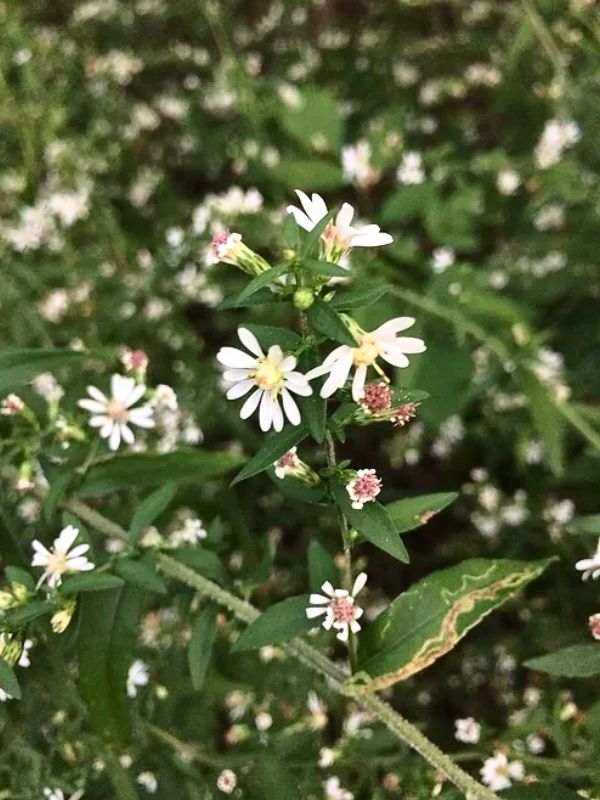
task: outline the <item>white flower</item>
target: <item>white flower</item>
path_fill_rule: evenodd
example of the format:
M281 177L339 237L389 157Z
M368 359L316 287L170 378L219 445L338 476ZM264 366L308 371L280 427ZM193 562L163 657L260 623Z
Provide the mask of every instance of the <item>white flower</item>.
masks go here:
M496 181L496 185L499 192L505 196L512 195L517 190L520 185L521 181L519 174L514 170L507 168L498 171Z
M66 798L62 790L57 788L53 789L47 787L43 789L44 797L48 800L81 800L84 794L84 790L80 790L76 792L68 798Z
M455 719L455 725L456 729L455 733L455 737L458 741L469 744L476 744L480 741L481 725L475 721L473 717L469 717L462 719Z
M36 539L31 543L35 552L30 566L43 567L44 571L38 583L38 588L46 579L50 588L55 588L62 583L62 575L68 572L83 572L93 570L95 566L83 555L89 551L89 544L81 544L71 549L79 534L79 530L71 525L67 525L54 541L50 551Z
M374 469L359 469L354 478L346 484L346 490L352 502L352 507L358 510L362 509L365 503L369 502L373 502L381 490L381 480Z
M523 764L519 761L509 762L507 756L503 753L497 751L493 757L486 759L483 768L479 771L482 777L482 781L493 791L500 791L512 787L512 780L523 780L524 776L524 769Z
M33 645L33 641L27 638L23 643L23 648L20 657L18 661L18 666L25 668L29 667L31 663L29 656L29 651Z
M341 786L338 776L332 776L322 783L325 793L326 800L354 800L354 794Z
M146 386L142 384L136 384L135 378L114 374L111 379L111 397L107 398L99 389L93 386L88 386L87 391L92 399L83 399L78 402L79 406L92 414L89 423L92 427L100 428L100 437L109 439L109 446L112 451L117 450L122 440L127 444L132 445L135 440L134 434L129 425L130 424L145 428L153 428L155 424L153 418L154 410L152 406L148 405L131 408L146 393Z
M24 410L25 406L24 401L17 395L12 393L3 399L0 405L0 414L6 416L15 416L19 414Z
M297 359L291 355L286 356L278 345L271 346L265 355L256 338L247 328L239 327L238 336L251 355L239 349L231 347L222 347L217 355L218 361L227 368L223 374L224 380L232 384L227 393L227 399L236 399L247 394L250 390L254 389L241 408L240 417L245 420L259 407L259 422L261 430L265 432L272 427L277 431L281 431L284 424L284 414L292 425L297 426L301 423L300 411L290 392L303 396L308 396L313 393L306 376L295 370ZM281 396L283 410L278 400Z
M337 215L334 222L329 222L321 236L322 254L326 259L337 262L347 251L354 247L374 247L386 245L393 242L393 237L389 234L382 232L378 225L371 224L356 228L351 225L354 214L354 208L345 202ZM292 214L297 224L306 231L311 231L329 212L326 204L322 197L314 192L310 199L302 190L296 190L302 209L291 205L286 208L287 213Z
M158 783L154 773L148 771L140 773L137 777L137 783L143 787L147 792L152 794L155 793L158 787Z
M539 167L545 169L557 163L560 159L564 149L577 143L581 137L581 133L577 124L572 120L562 120L554 119L547 122L541 137L535 149L535 155Z
M177 411L178 407L178 401L177 396L173 388L165 384L158 384L155 389L154 395L152 399L152 405L159 406L173 412Z
M404 154L401 164L397 172L397 178L398 182L404 185L411 185L420 184L425 181L425 174L423 169L422 158L419 153L410 151Z
M169 542L172 546L177 547L185 544L196 545L202 540L206 538L208 534L201 520L195 517L186 517L180 526L169 535Z
M225 768L219 775L217 779L217 788L222 792L226 794L231 794L237 786L237 778L235 773L231 770Z
M293 475L300 465L300 460L297 455L297 447L294 446L273 463L276 478L283 479L289 474Z
M439 274L442 273L455 263L455 254L451 249L444 247L434 249L432 264L433 271Z
M600 540L599 538L595 553L591 558L578 561L574 567L578 570L583 571L582 579L585 581L591 576L593 581L600 576Z
M381 176L381 172L373 168L371 161L371 146L367 140L359 140L354 144L343 147L341 152L342 166L344 178L348 183L356 183L359 187L364 188L371 186L378 181Z
M257 714L255 718L255 723L257 730L263 732L267 730L272 726L273 720L271 714L263 711Z
M132 698L136 697L138 688L147 685L149 681L149 673L148 666L142 661L140 659L133 661L128 671L126 684L128 697Z
M354 633L360 632L361 627L357 620L363 615L363 609L355 604L355 597L363 588L367 581L367 574L362 572L357 577L352 588L352 593L342 589L335 589L330 582L326 581L321 588L325 595L311 594L309 599L311 604L306 610L306 615L310 620L325 614L322 626L329 631L332 627L339 631L336 637L341 641L347 642L350 630Z
M352 367L356 369L352 385L352 397L355 402L360 402L366 379L368 367L372 366L380 375L385 376L377 363L379 356L393 366L404 368L410 365L406 354L422 353L427 349L422 339L411 337L397 337L396 334L412 326L416 320L410 317L398 317L388 321L371 332L364 331L355 325L354 337L357 342L357 347L342 345L333 350L325 359L322 364L309 372L306 377L310 380L321 375L330 374L319 393L325 399L344 386Z

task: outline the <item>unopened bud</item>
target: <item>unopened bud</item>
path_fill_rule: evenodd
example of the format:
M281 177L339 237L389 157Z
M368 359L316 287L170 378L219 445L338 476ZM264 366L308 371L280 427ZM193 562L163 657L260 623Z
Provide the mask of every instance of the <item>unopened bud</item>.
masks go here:
M241 234L225 230L214 235L211 245L212 256L216 264L220 261L238 267L249 275L256 276L270 269L268 262L255 252L249 248L243 243Z
M313 291L308 288L299 288L294 292L293 298L294 306L299 309L304 310L308 309L313 304L315 299Z

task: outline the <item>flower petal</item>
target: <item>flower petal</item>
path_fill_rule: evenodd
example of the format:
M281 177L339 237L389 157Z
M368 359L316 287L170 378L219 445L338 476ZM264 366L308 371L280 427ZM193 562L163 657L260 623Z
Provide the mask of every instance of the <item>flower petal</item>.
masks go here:
M238 327L238 336L243 345L253 354L260 358L264 358L264 353L255 335L248 329L244 327Z

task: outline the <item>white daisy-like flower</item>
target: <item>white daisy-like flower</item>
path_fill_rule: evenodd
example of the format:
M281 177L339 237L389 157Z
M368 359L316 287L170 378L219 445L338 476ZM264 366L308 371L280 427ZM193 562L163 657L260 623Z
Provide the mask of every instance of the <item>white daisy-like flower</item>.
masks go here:
M291 393L307 397L313 393L306 376L295 370L297 359L292 355L285 355L278 345L271 346L266 355L255 336L247 328L239 327L238 332L239 339L250 353L231 347L222 347L217 355L217 359L226 369L223 374L224 381L232 384L227 392L227 399L238 399L253 390L240 409L240 417L245 420L259 408L259 422L261 430L265 432L272 427L277 431L281 431L284 424L284 414L292 425L297 426L301 421L300 411Z
M150 676L148 666L141 660L138 659L133 661L128 671L126 685L128 698L135 698L139 687L147 686Z
M324 594L311 594L309 599L311 604L306 610L306 615L310 620L325 614L322 626L327 630L334 628L338 631L337 638L345 643L349 637L349 632L356 633L362 628L357 620L361 618L364 610L355 604L355 597L364 587L367 581L367 573L361 572L357 577L353 585L351 593L343 589L335 589L329 581L324 582L321 589Z
M44 571L38 583L38 587L47 581L49 588L56 588L61 584L63 574L71 572L83 572L93 570L95 565L88 560L85 555L89 550L89 544L84 543L73 547L80 531L72 525L67 525L53 542L51 549L47 549L38 539L32 542L34 553L31 566L36 567L43 567Z
M455 719L455 738L459 741L468 744L476 744L479 742L481 733L481 725L472 717L469 717L461 719Z
M387 245L393 242L393 238L390 234L382 232L377 224L369 224L357 228L351 225L356 210L349 204L344 202L334 221L330 221L321 235L322 255L328 260L336 262L347 252L354 247L375 247ZM310 198L303 191L296 189L296 193L300 201L301 208L291 205L286 208L287 213L292 214L297 224L306 231L311 231L329 213L326 203L320 195L313 193Z
M575 569L583 571L582 579L585 581L591 577L595 581L600 575L600 538L599 540L594 554L591 558L579 560L575 565Z
M415 321L413 317L397 317L386 322L371 332L364 331L352 320L353 334L357 342L357 347L342 345L334 349L325 359L321 365L308 372L306 377L310 380L321 375L329 374L320 392L322 398L327 398L343 387L353 367L355 371L352 386L352 397L355 402L360 402L366 380L368 368L372 367L388 382L387 378L377 363L377 359L381 358L393 366L404 368L409 366L408 354L417 354L426 351L426 346L423 340L415 337L398 337L396 334L412 326Z
M150 405L144 405L132 408L143 396L146 392L146 385L137 383L133 377L114 374L111 379L111 394L109 398L95 386L88 386L87 391L91 399L86 398L78 401L79 406L92 414L89 423L92 427L99 428L100 437L108 439L110 449L114 451L118 449L122 440L129 445L133 444L135 440L134 433L128 425L132 424L144 428L153 428L155 424L153 417L155 409Z
M511 787L513 780L522 781L525 775L523 763L519 761L509 762L506 754L497 751L494 756L486 759L480 772L483 783L490 787L491 791L501 791Z

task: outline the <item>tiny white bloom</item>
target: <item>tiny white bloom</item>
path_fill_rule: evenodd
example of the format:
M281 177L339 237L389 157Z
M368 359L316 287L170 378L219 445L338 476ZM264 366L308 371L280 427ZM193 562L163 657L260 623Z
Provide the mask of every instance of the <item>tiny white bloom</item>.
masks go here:
M47 787L43 789L44 797L48 800L81 800L84 794L84 790L80 790L76 792L68 798L66 798L62 790L57 788L53 789Z
M397 172L397 178L398 182L404 185L414 185L423 183L425 180L425 173L423 168L422 157L418 152L410 151L404 154L401 164Z
M224 769L219 775L217 779L217 788L225 794L231 794L237 786L237 776L231 769Z
M111 377L111 396L107 397L97 388L93 386L88 386L87 391L91 399L86 398L79 401L78 405L92 414L89 423L92 427L99 428L100 437L108 439L110 450L118 450L122 439L126 444L132 445L136 439L129 425L131 424L144 428L153 428L155 423L153 418L154 410L151 405L143 405L136 408L132 408L143 396L146 391L146 386L142 384L136 384L135 378L116 374Z
M133 698L137 696L138 687L146 686L148 684L150 675L149 674L148 666L142 661L140 659L133 661L128 671L126 684L127 688L127 694L129 698Z
M89 544L80 544L75 547L73 545L79 534L79 530L71 525L67 525L54 541L50 550L37 540L32 541L34 553L31 565L35 567L44 567L44 572L39 580L38 586L47 581L50 588L55 588L61 584L63 574L70 572L81 572L93 570L95 565L89 561L84 554L89 551Z
M322 626L327 630L334 628L338 631L337 638L341 641L348 641L349 631L356 633L362 629L358 621L363 615L363 609L355 604L355 597L364 587L367 581L367 574L362 572L357 577L353 585L351 593L342 589L335 589L330 582L326 581L321 588L323 595L314 593L309 598L311 605L306 610L306 615L310 620L325 614Z
M398 337L397 333L411 327L415 321L412 317L397 317L386 322L371 332L364 331L355 325L356 331L354 335L357 342L357 347L342 345L334 349L325 359L322 364L307 373L308 380L325 374L329 375L320 392L322 398L327 398L343 387L353 366L355 370L352 386L352 397L355 402L360 402L364 387L369 365L387 380L376 360L380 357L393 366L404 368L409 366L408 354L424 353L426 346L422 339L411 337Z
M158 786L158 782L154 774L150 771L146 771L141 773L137 777L137 783L143 787L148 793L153 794L157 791Z
M381 490L381 480L374 469L359 469L354 478L346 484L346 490L352 502L352 507L358 510L362 509L365 503L374 501Z
M265 432L272 427L277 431L281 431L284 424L284 414L292 425L297 426L301 423L300 411L290 392L303 396L308 396L313 393L306 376L295 370L297 359L291 355L285 355L278 345L271 346L265 356L257 339L247 328L239 327L238 334L240 340L250 353L231 347L222 347L217 355L218 361L227 368L223 375L224 380L232 384L227 392L227 399L238 399L253 390L241 408L240 417L245 420L259 408L259 422L261 430Z
M599 538L595 553L591 558L580 560L574 565L577 570L583 571L582 579L585 581L591 576L592 580L596 580L600 575L600 540Z
M377 247L393 243L393 238L390 234L382 232L377 224L369 224L357 228L351 225L355 211L350 204L344 203L333 222L329 222L321 236L322 254L326 259L337 262L349 250L354 247ZM329 212L326 204L322 197L315 193L309 198L302 190L296 190L302 208L290 205L286 209L287 213L291 214L299 226L307 231L311 231Z
M462 719L455 719L455 738L459 741L468 744L476 744L480 741L481 728L480 724L475 721L473 717L470 717Z
M326 800L354 800L354 794L341 786L339 778L336 776L332 776L322 783L325 793Z
M33 641L27 638L23 643L23 649L20 657L18 661L18 666L25 668L29 667L31 663L30 661L29 652L33 645Z
M493 791L501 791L511 787L513 780L522 781L525 774L523 764L519 761L509 762L506 754L497 751L494 756L485 760L483 768L479 771L482 777L482 781Z

